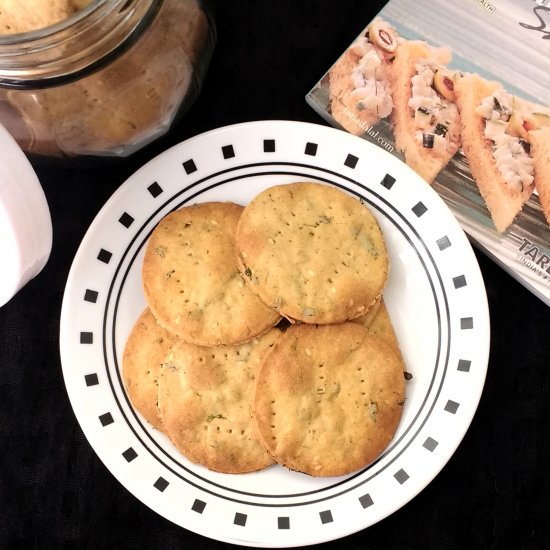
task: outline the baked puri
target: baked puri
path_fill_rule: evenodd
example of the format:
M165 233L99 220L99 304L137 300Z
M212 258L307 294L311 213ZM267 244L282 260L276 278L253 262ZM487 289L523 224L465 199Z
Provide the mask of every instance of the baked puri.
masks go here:
M448 50L431 48L425 41L405 41L397 49L391 69L394 107L392 115L396 146L404 155L407 164L430 184L454 155L460 146L460 124L458 110L455 104L454 83L454 75L445 68L451 57Z
M462 148L468 162L472 176L488 209L497 230L502 233L513 221L533 191L532 177L525 184L515 181L515 170L510 169L515 162L513 158L522 155L521 168L532 165L532 161L527 150L521 151L523 146L517 137L518 151L504 155L510 158L510 162L505 162L506 179L499 168L494 153L502 145L507 149L515 137L509 134L509 124L513 110L514 98L503 89L500 83L483 79L475 74L469 74L457 80L455 87L457 104L460 111L462 130ZM485 105L487 103L487 112L484 117ZM499 142L498 147L495 140Z
M357 470L373 462L388 446L396 431L402 414L405 393L404 368L400 357L390 345L359 324L349 322L343 324L318 326L302 324L290 327L266 355L260 369L255 387L253 413L262 441L277 462L290 469L316 476L341 476Z
M390 116L393 106L390 78L391 61L398 46L398 38L395 30L380 18L376 18L369 26L364 34L358 37L331 68L328 75L331 113L334 119L346 130L355 135L361 135L381 119Z
M241 345L221 348L204 347L182 342L175 346L162 368L158 397L164 431L185 457L212 470L224 473L243 473L261 470L274 462L257 437L251 416L251 407L254 382L261 359L265 353L279 337L280 331L274 328L253 341Z
M157 398L158 390L158 379L160 375L161 365L178 339L160 326L147 307L142 313L134 325L127 340L123 355L123 378L128 395L136 410L140 412L147 421L157 428L162 429L162 425L158 408Z
M235 264L235 233L242 206L231 203L212 202L193 205L173 212L161 220L151 235L146 249L142 270L142 279L145 296L151 310L161 325L187 341L200 345L226 345L242 343L266 331L277 323L280 317L276 311L264 305L246 285Z
M249 286L265 303L291 320L317 324L337 323L352 319L367 312L381 294L388 276L389 264L385 242L380 227L370 210L357 199L333 187L313 182L300 182L268 188L255 197L245 208L239 221L236 236L237 264Z
M89 1L77 0L0 0L0 35L22 33L44 28L64 20L73 15L80 9L84 8Z
M368 328L369 328L378 314L383 304L383 297L381 294L374 303L365 314L353 319L353 321L358 323Z
M125 147L148 141L158 131L159 125L166 125L173 119L180 100L193 85L193 69L202 53L208 37L208 20L198 0L182 2L178 0L165 0L145 33L130 49L92 73L66 85L35 90L13 89L2 94L11 108L18 113L8 130L19 139L24 136L25 151L43 155L120 154ZM88 4L92 0L0 0L0 33L25 31L46 26L63 19ZM157 63L148 63L153 56Z
M370 333L385 340L388 344L396 349L400 353L399 343L388 311L385 302L382 298L372 315L370 311L365 315L355 319L352 321L368 328Z

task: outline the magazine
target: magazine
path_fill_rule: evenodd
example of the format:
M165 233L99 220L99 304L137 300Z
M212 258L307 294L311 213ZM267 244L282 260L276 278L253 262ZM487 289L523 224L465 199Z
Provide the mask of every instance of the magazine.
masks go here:
M307 94L306 101L331 124L376 144L403 160L430 184L450 207L472 242L548 305L550 301L550 0L467 0L455 3L444 0L390 0L357 37L351 37L349 46Z

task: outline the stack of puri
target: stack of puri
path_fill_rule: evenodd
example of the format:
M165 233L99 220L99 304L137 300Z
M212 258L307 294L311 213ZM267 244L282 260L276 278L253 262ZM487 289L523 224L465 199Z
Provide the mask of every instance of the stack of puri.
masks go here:
M368 466L385 451L399 426L405 400L405 365L383 297L389 271L389 262L384 235L366 204L334 187L309 181L273 186L258 194L246 207L226 202L203 203L178 209L161 220L151 235L144 257L142 279L147 306L129 335L123 358L123 372L127 392L136 410L155 427L164 432L183 455L206 468L223 473L257 472L277 462L289 469L315 476L340 476Z

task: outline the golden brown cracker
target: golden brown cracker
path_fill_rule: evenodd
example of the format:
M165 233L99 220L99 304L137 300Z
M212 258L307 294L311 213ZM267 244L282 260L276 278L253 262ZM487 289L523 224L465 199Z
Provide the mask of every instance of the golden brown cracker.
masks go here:
M147 29L147 33L127 51L116 57L98 71L94 71L65 86L47 87L40 90L12 89L7 94L10 104L21 114L16 133L22 133L20 126L29 126L31 136L22 142L26 151L39 154L59 156L61 152L68 155L126 155L168 128L177 113L178 107L186 93L193 85L194 66L210 39L208 20L198 0L183 2L176 0L165 0L160 7L158 15ZM8 25L7 19L13 11L18 13L18 24L35 27L40 27L62 19L88 4L90 0L0 0L12 5L9 12L0 14L0 35L3 20ZM11 32L20 32L25 29L18 27ZM62 59L62 49L55 53ZM156 63L148 63L154 55Z
M379 311L383 301L382 295L380 295L369 309L365 314L353 319L353 321L358 323L368 328L373 322Z
M161 429L162 425L159 413L157 400L158 386L158 380L160 373L161 365L178 339L159 325L150 310L146 307L134 325L127 340L123 356L123 377L127 393L136 410L140 412L147 421L157 428Z
M381 336L385 338L389 341L397 342L397 338L383 297L381 297L373 308L368 313L353 320L355 322L369 329L370 332Z
M382 297L375 308L374 306L374 313L369 312L365 315L354 319L353 321L366 327L370 333L382 339L402 358L402 354L399 342L390 316L385 302Z
M0 34L14 34L32 31L44 28L64 20L71 16L77 11L77 7L69 0L0 0Z
M396 431L402 414L405 392L403 364L400 358L384 340L372 334L363 326L352 322L335 325L316 326L303 324L290 327L266 355L260 369L255 387L253 413L262 440L277 462L290 469L316 476L338 476L347 474L366 466L375 460L388 446Z
M389 264L385 241L377 221L369 209L357 199L334 187L312 182L300 182L268 188L255 197L244 210L238 224L236 237L237 263L250 288L268 305L276 309L287 318L304 322L325 324L345 321L366 313L382 292L388 276Z
M280 317L276 311L264 305L245 283L235 264L235 234L237 222L244 207L231 203L212 202L193 205L173 212L161 220L151 235L145 254L142 270L143 287L147 301L154 315L164 327L187 341L202 345L226 345L244 342L266 331L277 323Z
M183 341L173 349L162 368L159 387L159 404L164 430L174 444L187 458L212 470L227 473L242 473L260 470L273 463L272 458L258 439L251 416L251 407L254 384L261 358L280 336L279 329L272 329L255 340L241 345L221 348L197 346Z

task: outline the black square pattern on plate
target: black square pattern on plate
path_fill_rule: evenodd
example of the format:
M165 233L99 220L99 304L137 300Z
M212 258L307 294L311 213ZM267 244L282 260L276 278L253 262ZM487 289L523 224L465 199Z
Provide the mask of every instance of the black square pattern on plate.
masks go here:
M458 362L457 370L461 372L469 372L471 367L471 361L462 359L461 358Z
M101 249L98 254L97 259L102 262L108 265L112 257L112 253L104 249Z
M460 323L462 331L463 330L468 330L473 329L473 318L471 317L464 317L466 318L461 318Z
M459 289L467 286L467 282L465 276L461 275L453 278L453 282L455 289Z
M286 529L290 529L290 518L286 516L282 516L277 518L278 524L278 529L282 529L282 530Z
M187 175L189 175L197 171L197 167L193 159L190 159L184 162L183 163L183 167Z
M222 150L223 158L227 160L227 159L234 158L235 154L234 149L232 145L227 145L222 147Z
M152 184L148 186L148 190L152 197L155 198L159 196L163 191L162 187L156 182L153 182Z
M359 498L360 503L363 508L367 508L373 505L374 503L372 498L370 494L367 493Z
M198 512L196 513L202 514L207 504L203 501L198 499L195 499L191 508L194 512Z
M136 451L131 447L127 449L122 453L122 455L128 463L129 462L133 461L138 455Z
M119 219L119 223L121 223L125 228L129 228L132 224L134 222L134 218L130 215L128 213L124 212Z
M112 413L106 413L99 416L100 423L101 423L103 427L107 426L115 422L114 421L114 420L111 414Z
M318 144L312 142L308 142L306 145L305 150L305 154L311 156L316 156L318 148Z
M320 517L322 524L332 523L333 522L333 518L332 513L330 510L320 511Z
M80 343L83 344L93 344L93 333L91 332L81 332L80 335Z
M91 303L96 303L98 298L98 293L99 292L88 289L86 289L84 296L84 301Z
M275 152L276 150L276 144L274 139L265 139L263 142L263 148L264 152L269 153Z
M382 180L380 184L388 190L392 188L396 180L392 175L386 174Z
M452 414L456 414L460 405L456 402L451 400L448 400L444 408L445 411L450 413Z
M236 525L241 526L245 526L246 524L247 519L247 515L242 513L237 512L235 515L233 523Z
M394 478L401 484L403 484L409 479L409 475L408 474L404 469L401 469L394 474Z
M357 165L359 158L351 154L348 154L345 160L344 164L348 167L354 169Z
M92 374L85 375L85 382L88 387L94 386L99 384L98 375L94 373Z
M418 202L412 209L412 210L417 217L420 217L427 212L427 208L422 202Z
M451 245L450 239L446 236L444 236L436 241L438 248L442 251L447 249L452 246Z
M159 477L155 482L153 485L155 488L161 492L165 492L163 491L168 487L169 483L167 480L162 477Z
M438 442L432 438L428 437L423 444L423 447L429 451L432 452L434 451L438 444Z

